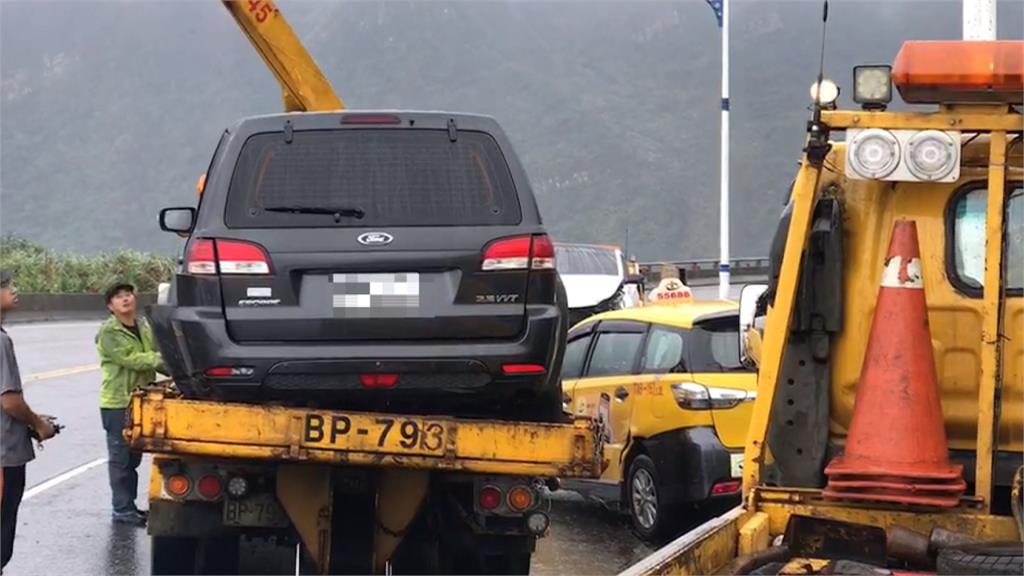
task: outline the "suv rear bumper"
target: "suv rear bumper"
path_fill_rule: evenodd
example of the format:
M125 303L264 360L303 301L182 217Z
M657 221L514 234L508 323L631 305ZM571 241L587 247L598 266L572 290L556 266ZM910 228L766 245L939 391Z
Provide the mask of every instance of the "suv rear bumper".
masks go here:
M560 366L552 366L564 347L565 315L555 306L528 306L524 334L515 340L453 341L312 342L240 343L230 339L222 313L216 308L157 306L151 310L152 323L166 362L179 386L186 381L195 391L182 390L188 395L246 401L265 399L302 400L324 397L384 401L437 397L439 393L456 395L477 394L501 400L520 391L541 392L558 387ZM398 383L391 389L367 389L359 377L365 374L399 374ZM546 368L543 374L506 375L501 368L507 364L536 364ZM253 370L250 375L212 378L204 374L213 367L242 367ZM560 403L560 393L554 395Z

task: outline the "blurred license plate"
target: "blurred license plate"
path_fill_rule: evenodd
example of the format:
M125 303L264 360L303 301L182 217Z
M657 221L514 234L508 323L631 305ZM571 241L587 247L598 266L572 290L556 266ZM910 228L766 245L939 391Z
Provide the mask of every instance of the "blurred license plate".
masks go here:
M337 311L400 310L420 307L420 273L340 273L331 275L332 291L332 306Z
M730 454L730 470L732 478L738 478L742 476L744 461L744 456L743 452L738 454Z
M225 525L247 527L287 527L289 522L285 513L274 495L270 494L258 494L237 500L233 499L225 500L223 519Z

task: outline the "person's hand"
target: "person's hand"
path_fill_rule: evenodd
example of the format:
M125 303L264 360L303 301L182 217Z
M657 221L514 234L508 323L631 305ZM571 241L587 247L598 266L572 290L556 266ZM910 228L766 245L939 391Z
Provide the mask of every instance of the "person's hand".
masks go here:
M53 421L53 417L45 415L39 415L38 421L34 427L40 441L44 441L50 439L57 433Z

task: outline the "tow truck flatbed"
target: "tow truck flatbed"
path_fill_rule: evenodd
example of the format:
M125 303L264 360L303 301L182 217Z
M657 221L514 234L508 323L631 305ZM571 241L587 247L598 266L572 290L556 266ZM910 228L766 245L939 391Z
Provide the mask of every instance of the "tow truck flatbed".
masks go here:
M163 387L152 387L134 394L125 434L132 449L159 454L299 462L340 465L388 467L547 477L600 477L601 449L597 424L588 419L576 419L572 424L553 424L325 410L321 409L185 400Z

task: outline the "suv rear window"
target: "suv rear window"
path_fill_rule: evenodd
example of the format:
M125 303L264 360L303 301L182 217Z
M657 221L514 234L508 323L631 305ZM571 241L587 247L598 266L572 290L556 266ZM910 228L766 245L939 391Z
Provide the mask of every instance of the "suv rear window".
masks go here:
M302 227L457 226L515 225L521 222L521 211L510 171L494 138L482 132L460 131L455 142L450 141L447 130L405 129L349 129L295 132L290 144L280 132L250 136L243 146L229 187L225 223L230 228ZM362 219L344 215L337 223L333 214L304 214L267 211L272 207L290 207L356 209L364 213Z

